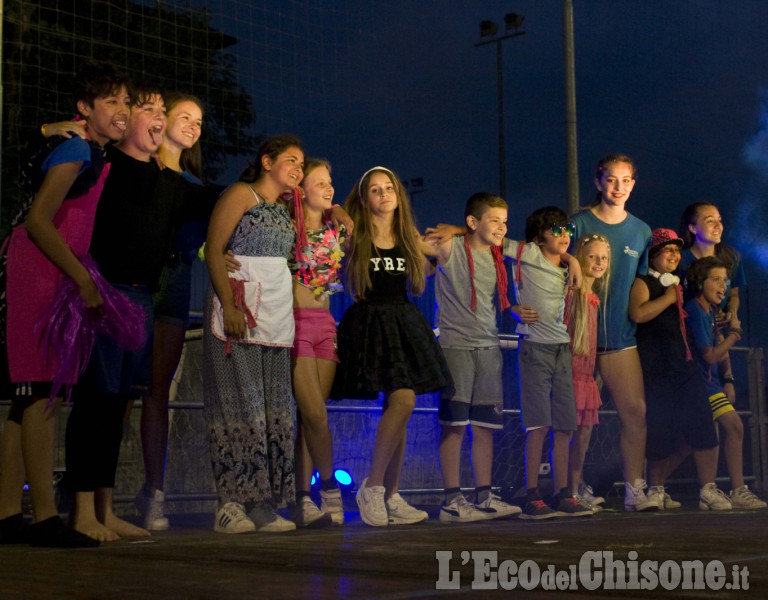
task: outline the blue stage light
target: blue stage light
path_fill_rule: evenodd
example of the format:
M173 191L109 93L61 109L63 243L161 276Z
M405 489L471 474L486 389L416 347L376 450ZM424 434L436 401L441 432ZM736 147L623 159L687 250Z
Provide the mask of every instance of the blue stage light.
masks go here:
M334 472L334 476L339 487L342 493L347 494L351 492L354 488L354 481L350 473L343 469L336 469Z
M334 475L337 481L340 486L348 486L352 485L353 481L352 477L351 477L350 473L345 470L341 469L335 469Z

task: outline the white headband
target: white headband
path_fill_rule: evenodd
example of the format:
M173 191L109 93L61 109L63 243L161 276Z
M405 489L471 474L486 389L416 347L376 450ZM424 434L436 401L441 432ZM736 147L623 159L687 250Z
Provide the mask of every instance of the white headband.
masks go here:
M361 177L359 181L358 188L359 195L362 201L363 197L362 188L362 183L366 176L372 172L379 170L384 171L388 173L394 178L394 173L389 169L385 167L381 166L375 166L364 173ZM394 185L394 180L392 182Z

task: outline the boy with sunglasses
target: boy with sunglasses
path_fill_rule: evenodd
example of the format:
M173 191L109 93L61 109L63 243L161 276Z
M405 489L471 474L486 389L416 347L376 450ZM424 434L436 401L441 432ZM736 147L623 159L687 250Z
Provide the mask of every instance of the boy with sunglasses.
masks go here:
M554 207L546 207L535 211L526 218L526 243L512 242L516 264L513 268L516 293L521 308L515 312L522 316L516 332L521 336L518 351L518 366L522 420L526 433L525 455L526 501L520 518L538 520L561 516L575 517L592 515L592 509L575 499L567 485L567 474L570 438L577 425L572 376L572 359L565 317L565 306L569 270L580 274L579 261L566 253L575 229L564 210ZM551 428L552 432L552 468L555 493L551 507L544 502L538 488L538 479L544 442Z

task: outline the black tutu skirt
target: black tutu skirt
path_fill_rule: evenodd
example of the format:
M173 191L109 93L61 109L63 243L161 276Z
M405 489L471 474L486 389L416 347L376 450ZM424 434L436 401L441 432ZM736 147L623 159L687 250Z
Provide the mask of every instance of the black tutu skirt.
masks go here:
M453 387L453 382L445 359L432 330L418 308L406 298L395 297L383 299L371 299L353 304L345 313L338 328L337 336L339 364L337 369L332 396L334 400L351 399L377 399L380 391L386 393L399 389L412 389L417 395Z

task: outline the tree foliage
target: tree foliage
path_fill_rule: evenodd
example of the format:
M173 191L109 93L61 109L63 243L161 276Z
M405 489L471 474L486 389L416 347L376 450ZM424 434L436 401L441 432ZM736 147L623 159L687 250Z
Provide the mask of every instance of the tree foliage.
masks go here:
M135 79L150 80L169 90L177 90L198 95L206 106L202 143L206 176L212 180L225 169L227 158L252 151L258 141L253 132L255 113L251 94L237 83L236 57L231 51L237 40L212 28L208 11L178 8L166 2L144 2L128 0L59 0L54 3L44 0L4 0L3 77L3 218L15 198L14 184L27 143L37 138L40 124L73 116L74 108L70 93L72 77L82 62L89 59L110 60Z

